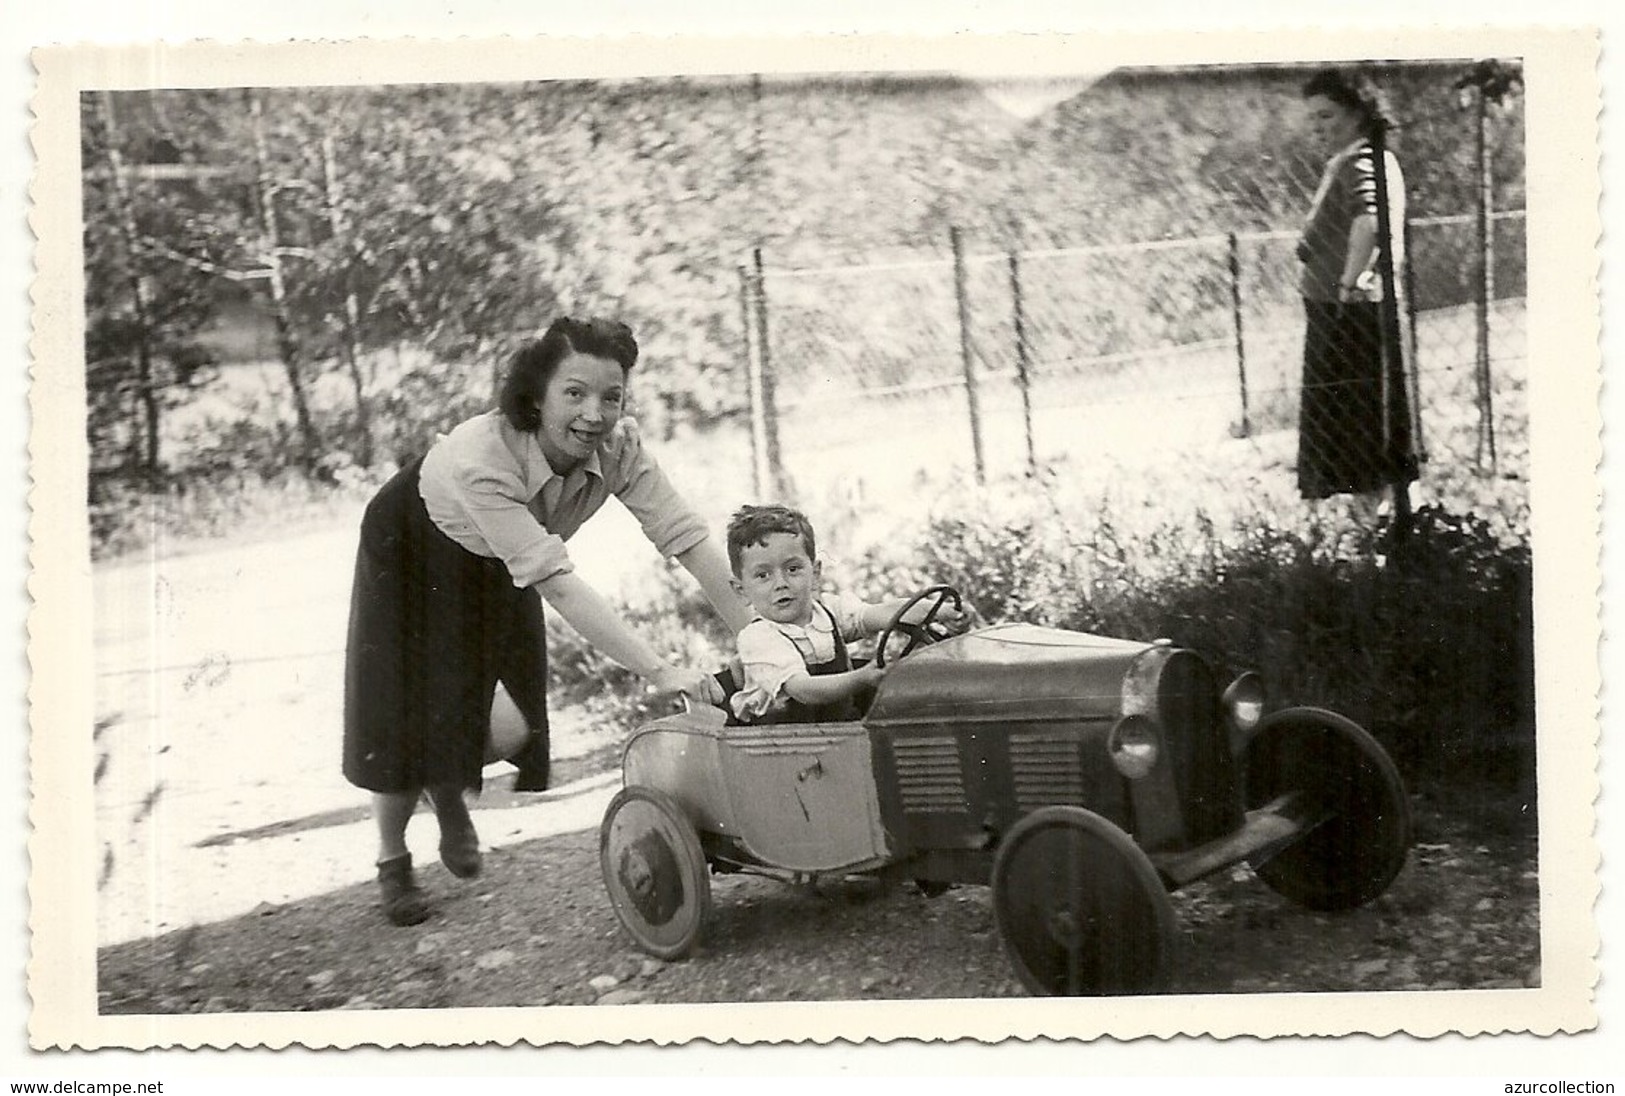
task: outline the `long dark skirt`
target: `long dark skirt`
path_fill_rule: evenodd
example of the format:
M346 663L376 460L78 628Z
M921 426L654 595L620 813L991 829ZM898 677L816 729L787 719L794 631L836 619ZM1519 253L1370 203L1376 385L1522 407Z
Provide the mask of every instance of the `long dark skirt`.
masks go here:
M1364 493L1417 479L1419 467L1413 431L1409 385L1400 355L1383 355L1378 304L1367 303L1344 304L1305 300L1306 330L1299 425L1298 473L1301 496L1314 500L1342 493Z
M515 587L503 562L471 553L443 534L428 516L418 491L420 459L394 476L368 505L362 524L353 586L346 659L343 771L350 783L371 791L400 793L430 787L479 788L495 684L501 681L532 729L532 739L518 761L528 786L545 785L548 754L545 627L541 602L534 590Z

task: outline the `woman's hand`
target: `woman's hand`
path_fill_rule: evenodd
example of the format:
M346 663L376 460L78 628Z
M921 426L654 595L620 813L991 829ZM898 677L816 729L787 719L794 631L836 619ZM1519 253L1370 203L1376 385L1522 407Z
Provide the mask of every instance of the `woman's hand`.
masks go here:
M1340 303L1349 303L1369 301L1377 284L1377 277L1374 271L1366 270L1359 273L1353 280L1344 279L1339 282L1338 291L1338 299Z
M654 674L649 680L651 689L657 695L668 696L685 695L693 701L711 705L720 705L725 699L723 690L711 674L685 667L667 667Z

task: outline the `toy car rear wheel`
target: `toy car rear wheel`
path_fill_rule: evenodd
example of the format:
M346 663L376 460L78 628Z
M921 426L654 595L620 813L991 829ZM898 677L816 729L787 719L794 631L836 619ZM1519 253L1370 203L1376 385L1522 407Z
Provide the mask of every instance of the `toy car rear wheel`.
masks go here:
M671 960L687 955L699 939L712 906L708 868L697 833L679 805L667 794L645 786L628 786L615 796L606 810L600 830L600 863L605 885L618 919L642 950L660 959Z
M1253 867L1265 883L1291 901L1312 909L1328 911L1360 907L1384 893L1403 868L1411 839L1407 795L1396 767L1378 742L1352 721L1326 710L1302 708L1279 712L1265 719L1243 746L1242 758L1247 808L1258 808L1282 795L1296 792L1299 800L1288 810L1306 817L1323 819L1298 841Z
M1164 987L1175 939L1175 916L1162 881L1146 855L1122 829L1098 815L1076 806L1053 806L1028 813L1010 831L998 849L991 877L996 928L1017 974L1030 992L1046 995L1121 995L1154 992Z

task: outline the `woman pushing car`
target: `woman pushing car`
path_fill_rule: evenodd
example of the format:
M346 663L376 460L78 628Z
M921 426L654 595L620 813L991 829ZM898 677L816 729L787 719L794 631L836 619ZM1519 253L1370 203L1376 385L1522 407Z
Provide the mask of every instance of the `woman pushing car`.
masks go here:
M382 911L397 926L420 923L431 909L415 878L404 832L420 798L426 793L438 818L440 860L458 878L474 877L481 869L480 843L463 795L480 787L495 686L501 681L530 728L530 738L516 758L516 791L542 791L548 784L548 753L544 600L598 650L644 678L658 693L721 702L720 689L708 672L667 663L574 569L564 543L614 494L637 519L651 545L689 570L733 633L750 621L750 609L732 590L729 564L697 515L668 481L623 410L638 347L630 328L614 320L561 318L512 357L497 408L459 424L382 487L363 517L352 596L346 663L343 770L349 782L370 792L379 841L377 865Z

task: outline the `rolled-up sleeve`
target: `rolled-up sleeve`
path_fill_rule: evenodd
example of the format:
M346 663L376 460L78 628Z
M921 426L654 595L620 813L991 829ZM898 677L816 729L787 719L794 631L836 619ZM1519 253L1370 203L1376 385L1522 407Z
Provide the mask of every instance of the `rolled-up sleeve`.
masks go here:
M453 478L467 519L496 556L506 564L516 587L527 587L574 569L562 538L542 526L523 501L524 486L517 472L481 464L462 464L453 469Z
M738 717L749 720L782 705L781 694L784 684L791 677L806 670L806 664L793 641L767 620L755 620L738 634L737 649L744 672L744 681L741 690L733 699L733 708Z
M634 422L627 418L619 425L614 451L608 455L618 471L611 489L639 523L645 536L663 557L677 556L701 543L707 536L707 525L674 488L643 444Z

